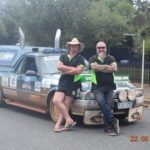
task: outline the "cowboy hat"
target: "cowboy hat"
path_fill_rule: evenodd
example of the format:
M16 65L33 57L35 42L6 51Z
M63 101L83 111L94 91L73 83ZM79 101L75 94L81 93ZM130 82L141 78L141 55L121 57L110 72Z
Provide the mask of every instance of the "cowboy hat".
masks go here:
M80 49L79 52L83 51L84 47L84 44L80 42L79 41L75 36L71 41L66 43L66 48L69 49L69 45L79 45Z

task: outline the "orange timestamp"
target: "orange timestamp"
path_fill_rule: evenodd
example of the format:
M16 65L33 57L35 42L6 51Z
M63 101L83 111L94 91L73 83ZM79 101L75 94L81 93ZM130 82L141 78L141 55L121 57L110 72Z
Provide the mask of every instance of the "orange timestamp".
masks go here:
M144 142L142 143L146 142L150 142L150 136L129 136L129 141L132 142Z

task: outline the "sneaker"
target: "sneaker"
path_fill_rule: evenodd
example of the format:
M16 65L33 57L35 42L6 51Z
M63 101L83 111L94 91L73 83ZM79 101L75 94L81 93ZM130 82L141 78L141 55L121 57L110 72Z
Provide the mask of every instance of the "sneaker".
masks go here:
M114 130L117 136L120 132L119 121L117 118L115 122L113 125Z
M104 132L111 136L116 136L117 135L113 128L107 128L103 130L105 131Z

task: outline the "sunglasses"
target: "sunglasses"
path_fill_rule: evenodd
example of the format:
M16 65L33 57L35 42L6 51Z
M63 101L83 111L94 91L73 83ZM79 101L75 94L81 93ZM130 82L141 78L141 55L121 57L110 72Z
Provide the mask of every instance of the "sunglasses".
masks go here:
M97 47L97 49L105 49L107 47Z

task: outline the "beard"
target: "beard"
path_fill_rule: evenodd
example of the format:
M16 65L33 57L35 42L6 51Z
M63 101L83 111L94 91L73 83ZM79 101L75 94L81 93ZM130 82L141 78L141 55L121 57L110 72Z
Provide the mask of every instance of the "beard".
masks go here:
M106 53L105 52L102 52L98 53L98 56L102 59L104 59L106 57Z

